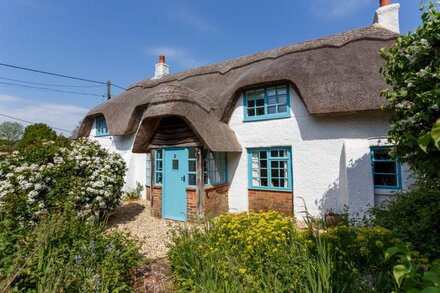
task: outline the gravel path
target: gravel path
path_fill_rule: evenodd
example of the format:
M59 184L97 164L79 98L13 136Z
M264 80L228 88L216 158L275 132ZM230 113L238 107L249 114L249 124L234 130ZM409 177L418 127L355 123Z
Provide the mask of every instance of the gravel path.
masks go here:
M142 248L142 253L152 260L153 260L165 257L167 252L166 243L168 239L167 232L173 227L177 225L185 225L183 223L161 219L158 219L150 215L150 202L145 200L138 200L130 202L123 202L121 205L109 219L109 229L116 229L129 232L134 236L138 237L144 242Z

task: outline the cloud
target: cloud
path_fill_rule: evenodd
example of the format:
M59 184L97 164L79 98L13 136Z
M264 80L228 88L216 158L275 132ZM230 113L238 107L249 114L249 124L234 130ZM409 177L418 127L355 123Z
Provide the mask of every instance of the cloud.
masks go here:
M184 48L174 47L163 46L161 47L157 47L151 48L147 50L148 54L156 57L160 55L165 55L167 59L172 64L174 64L183 69L198 67L204 64L207 64L206 60L195 58L188 50ZM172 66L170 69L173 70Z
M310 8L313 13L319 16L323 17L333 18L345 16L352 14L363 8L374 0L312 0L308 3L310 3Z
M18 101L22 99L17 97L5 95L0 95L0 102L9 102Z
M0 95L0 114L2 114L18 118L27 121L39 123L39 122L44 123L52 127L68 130L68 131L55 130L58 132L63 132L65 136L69 136L71 131L76 127L78 123L88 111L88 109L73 105L51 103L37 102L23 98ZM7 121L11 121L12 119L0 116L0 122ZM25 126L29 124L23 123Z

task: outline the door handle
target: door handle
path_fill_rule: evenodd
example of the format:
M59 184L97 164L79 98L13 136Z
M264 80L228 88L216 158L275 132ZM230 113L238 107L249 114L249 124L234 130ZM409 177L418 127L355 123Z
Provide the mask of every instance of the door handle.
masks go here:
M182 181L185 182L185 178L186 178L184 174L181 178Z

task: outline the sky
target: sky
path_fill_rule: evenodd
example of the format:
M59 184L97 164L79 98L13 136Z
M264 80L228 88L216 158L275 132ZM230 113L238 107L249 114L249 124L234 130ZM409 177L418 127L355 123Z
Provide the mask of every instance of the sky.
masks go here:
M110 80L114 84L125 88L139 80L151 78L159 55L165 55L172 74L195 67L211 64L250 54L370 25L379 0L274 0L270 1L226 0L221 1L205 0L117 0L98 1L88 0L0 0L0 63L103 82ZM90 109L106 100L106 85L86 82L35 73L8 67L0 66L0 114L16 117L31 122L42 122L65 131L58 130L68 135ZM393 0L400 3L400 26L402 35L412 31L421 24L420 0ZM20 87L15 84L75 92L67 93ZM116 95L123 90L113 87L110 94ZM14 120L0 116L0 122Z

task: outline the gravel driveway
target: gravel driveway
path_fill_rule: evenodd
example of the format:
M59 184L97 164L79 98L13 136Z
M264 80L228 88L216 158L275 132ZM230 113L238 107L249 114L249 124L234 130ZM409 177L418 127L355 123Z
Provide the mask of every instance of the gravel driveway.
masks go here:
M150 202L145 200L135 200L137 201L123 202L121 205L109 219L109 229L117 229L122 231L126 231L144 241L142 248L142 253L152 260L165 257L167 252L166 243L168 238L167 233L171 228L177 225L184 225L184 223L166 220L162 219L158 219L150 215Z

